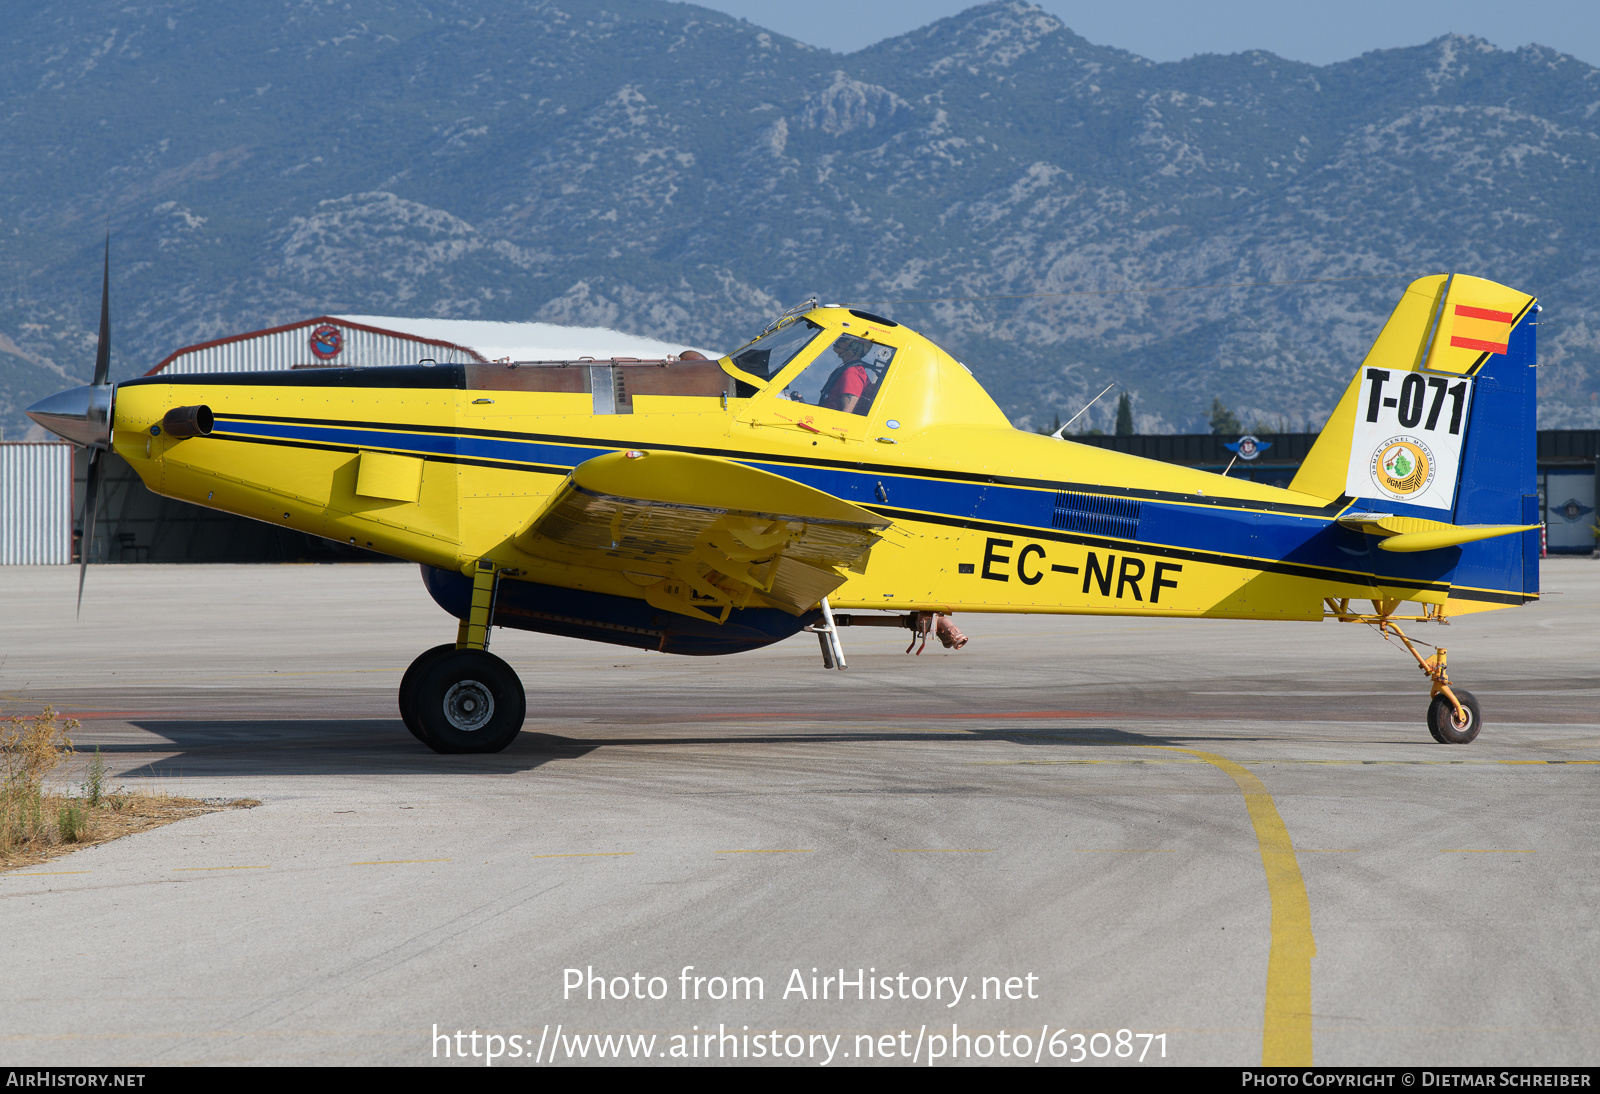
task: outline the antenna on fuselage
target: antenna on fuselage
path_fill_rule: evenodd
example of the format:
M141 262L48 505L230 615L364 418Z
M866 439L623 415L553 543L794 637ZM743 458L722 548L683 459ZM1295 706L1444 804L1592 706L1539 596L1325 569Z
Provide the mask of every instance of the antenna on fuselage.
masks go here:
M1114 380L1070 419L1050 435L1056 439L1063 439L1064 432L1069 426L1086 412L1096 402L1115 386Z

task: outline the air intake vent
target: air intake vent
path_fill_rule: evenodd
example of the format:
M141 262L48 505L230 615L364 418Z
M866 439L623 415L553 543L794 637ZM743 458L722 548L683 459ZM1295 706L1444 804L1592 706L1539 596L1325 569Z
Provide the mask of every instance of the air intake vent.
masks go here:
M1063 491L1057 491L1052 519L1053 527L1061 530L1109 538L1136 539L1142 506L1140 502L1128 499L1093 496Z

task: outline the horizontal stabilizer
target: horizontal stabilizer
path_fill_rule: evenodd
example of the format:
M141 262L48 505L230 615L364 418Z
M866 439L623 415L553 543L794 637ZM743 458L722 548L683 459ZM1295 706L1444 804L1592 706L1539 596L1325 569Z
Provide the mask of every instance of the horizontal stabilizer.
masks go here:
M797 615L805 613L846 580L845 570L864 572L871 549L890 522L872 512L812 487L725 459L687 453L634 451L606 454L579 465L550 503L513 542L529 554L569 565L624 573L640 585L646 600L656 608L723 623L733 608L776 607Z
M1537 529L1540 525L1456 525L1419 518L1376 513L1354 513L1337 518L1341 525L1368 534L1380 537L1379 548L1388 552L1412 553L1432 550Z

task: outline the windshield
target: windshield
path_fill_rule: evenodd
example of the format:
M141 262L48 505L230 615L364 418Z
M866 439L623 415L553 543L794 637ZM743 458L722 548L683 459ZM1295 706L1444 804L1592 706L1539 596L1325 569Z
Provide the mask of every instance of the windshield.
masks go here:
M744 372L763 379L769 379L776 375L820 333L823 328L802 317L759 337L732 356L733 363Z
M783 397L793 401L864 416L869 412L895 353L894 348L846 333L841 336L823 353L787 384Z

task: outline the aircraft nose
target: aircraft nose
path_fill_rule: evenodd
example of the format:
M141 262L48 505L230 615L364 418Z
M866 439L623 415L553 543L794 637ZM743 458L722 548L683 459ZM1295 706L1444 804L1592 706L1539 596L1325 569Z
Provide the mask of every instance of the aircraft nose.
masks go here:
M112 389L109 384L74 388L49 396L26 409L26 414L36 423L71 442L89 447L108 448L110 443L112 414Z

